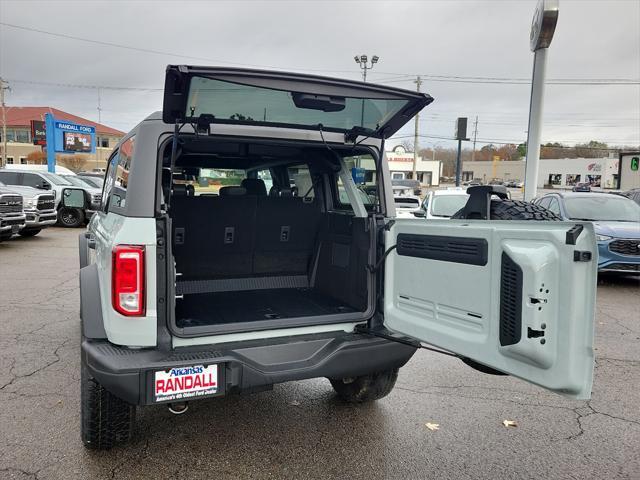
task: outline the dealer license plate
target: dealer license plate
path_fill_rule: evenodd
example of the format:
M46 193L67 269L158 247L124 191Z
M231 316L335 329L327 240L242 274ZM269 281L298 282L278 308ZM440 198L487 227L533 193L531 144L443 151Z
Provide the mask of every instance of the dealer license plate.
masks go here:
M219 393L218 371L218 365L214 364L209 366L199 365L173 368L154 372L154 402L175 401L181 401L213 395Z

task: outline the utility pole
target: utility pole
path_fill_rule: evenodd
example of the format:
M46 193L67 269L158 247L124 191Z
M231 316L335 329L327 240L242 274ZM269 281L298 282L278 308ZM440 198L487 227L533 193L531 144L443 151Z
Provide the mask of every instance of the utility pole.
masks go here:
M101 106L101 89L99 88L97 89L98 95L98 103L97 107L98 115L98 124L101 125L101 113L102 109ZM102 152L103 151L99 150L98 151L99 145L95 145L98 158L98 163L101 168L102 166ZM96 143L98 142L98 138L96 134L95 139ZM97 130L96 128L96 132L97 134Z
M419 136L418 138L419 130L419 112L415 116L414 144L413 166L412 169L412 179L417 181L417 163L419 147ZM417 76L416 80L413 81L417 86L417 92L420 92L420 88L422 83L421 77Z
M2 118L3 122L2 129L2 140L3 144L2 155L0 164L0 168L4 167L7 163L7 140L6 117L5 90L10 90L8 85L0 76L0 103L2 107Z
M476 114L474 125L474 126L473 147L471 161L474 161L475 159L476 146L477 134L478 121L478 117Z

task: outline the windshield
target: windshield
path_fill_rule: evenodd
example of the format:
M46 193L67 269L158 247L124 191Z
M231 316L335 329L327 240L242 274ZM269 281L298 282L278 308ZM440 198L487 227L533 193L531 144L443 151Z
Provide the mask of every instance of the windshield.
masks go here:
M573 220L598 221L611 221L640 222L640 206L633 201L625 197L602 194L603 195L569 197L565 198L565 207L568 217Z
M465 194L459 195L435 195L431 204L431 213L433 216L444 217L450 217L465 206L469 196Z
M104 182L103 178L97 177L87 177L81 176L80 179L92 187L101 189L104 183Z
M73 184L61 176L56 174L48 173L40 173L42 176L51 182L56 185L67 186L73 186Z
M375 130L395 115L409 103L407 99L376 99L344 97L344 104L335 105L335 111L325 111L297 106L296 103L303 104L299 99L294 99L295 94L289 91L272 89L217 80L201 77L193 77L190 84L187 106L188 115L196 117L202 114L212 114L218 120L245 122L261 122L281 124L316 126L320 124L326 129L351 130L355 125ZM304 99L309 104L313 103L308 99Z
M64 178L68 181L75 186L83 188L91 187L92 188L96 188L96 187L85 180L76 176L65 176Z

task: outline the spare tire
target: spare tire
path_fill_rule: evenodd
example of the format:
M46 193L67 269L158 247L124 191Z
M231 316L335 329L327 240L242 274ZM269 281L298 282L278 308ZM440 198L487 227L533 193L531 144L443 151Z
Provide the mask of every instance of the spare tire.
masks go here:
M559 216L547 209L539 205L519 200L505 199L492 199L490 207L490 220L522 220L545 221L558 221L562 219ZM452 216L453 219L463 219L463 208Z

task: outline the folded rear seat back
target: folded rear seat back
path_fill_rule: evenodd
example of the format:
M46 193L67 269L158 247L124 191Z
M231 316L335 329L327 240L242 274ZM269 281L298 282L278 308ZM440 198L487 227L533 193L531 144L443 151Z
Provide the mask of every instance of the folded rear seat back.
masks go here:
M238 195L233 194L229 196L177 196L172 199L171 212L174 233L173 246L177 271L183 274L182 280L246 277L252 275L252 255L254 247L257 200L256 196Z
M321 218L319 208L316 202L305 202L299 197L266 197L258 197L256 227L256 242L253 263L253 270L255 275L274 275L303 274L308 272L310 260L313 255L317 234Z

